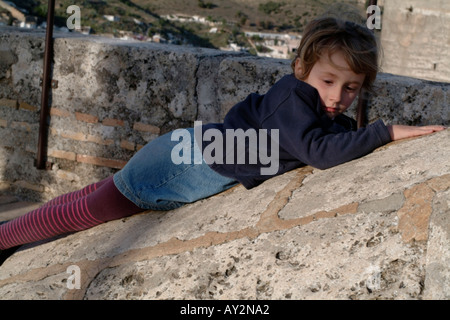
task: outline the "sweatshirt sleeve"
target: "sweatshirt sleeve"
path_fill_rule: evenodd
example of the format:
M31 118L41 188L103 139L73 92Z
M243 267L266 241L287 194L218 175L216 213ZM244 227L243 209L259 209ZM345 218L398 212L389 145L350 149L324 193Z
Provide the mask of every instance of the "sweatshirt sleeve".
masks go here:
M279 145L293 157L306 164L321 169L326 169L349 161L363 156L371 152L375 149L391 141L390 135L382 120L378 120L364 128L361 128L355 131L348 131L336 133L332 133L325 129L324 122L333 120L328 119L326 115L321 115L317 113L318 107L309 105L293 90L282 102L278 104L272 113L262 121L262 127L268 129L279 129Z

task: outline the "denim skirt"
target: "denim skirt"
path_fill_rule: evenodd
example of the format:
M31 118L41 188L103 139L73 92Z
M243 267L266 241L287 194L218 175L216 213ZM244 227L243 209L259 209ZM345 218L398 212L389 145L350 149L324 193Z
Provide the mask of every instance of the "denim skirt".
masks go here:
M183 129L186 137L191 139L182 139L184 150L183 159L186 159L182 163L174 158L174 149L179 150L181 142L176 139L172 141L172 132L165 134L150 142L137 152L123 168L114 175L114 183L122 194L142 209L149 210L172 210L185 204L194 202L224 191L236 185L237 181L221 175L214 171L205 163L194 137L194 129Z

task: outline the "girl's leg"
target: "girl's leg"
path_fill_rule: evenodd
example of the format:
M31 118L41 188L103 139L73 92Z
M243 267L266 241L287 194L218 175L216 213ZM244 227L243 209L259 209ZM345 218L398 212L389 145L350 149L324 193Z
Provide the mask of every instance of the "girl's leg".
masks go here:
M80 190L79 190L65 194L64 194L53 199L43 205L44 206L49 206L66 203L72 202L93 192L113 178L113 176L112 176L103 180L89 185Z
M52 205L46 205L38 209L32 211L25 215L0 225L0 249L2 250L24 244L54 237L58 235L86 229L108 221L125 217L143 211L119 192L112 179L107 179L98 187L93 191L70 202Z

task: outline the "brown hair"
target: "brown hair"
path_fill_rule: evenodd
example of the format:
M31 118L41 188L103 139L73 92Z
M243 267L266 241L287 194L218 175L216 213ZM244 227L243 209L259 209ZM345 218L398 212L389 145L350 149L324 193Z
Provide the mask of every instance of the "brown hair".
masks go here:
M300 58L301 68L303 73L301 80L307 78L313 66L319 59L321 54L327 52L329 56L340 50L344 55L346 60L352 71L358 74L364 73L366 76L362 86L366 90L371 91L373 83L379 70L378 65L378 47L376 39L373 33L366 27L350 21L345 21L332 17L326 17L313 20L306 27L295 57L291 64L293 71L294 69L296 60Z

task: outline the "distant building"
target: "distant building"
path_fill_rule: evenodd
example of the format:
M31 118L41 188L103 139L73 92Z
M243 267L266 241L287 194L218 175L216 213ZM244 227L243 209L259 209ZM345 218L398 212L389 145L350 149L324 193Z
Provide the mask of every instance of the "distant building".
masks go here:
M117 17L113 15L104 15L103 17L107 20L112 22L116 22L120 21L120 17Z
M268 57L282 59L290 59L295 52L299 45L301 39L301 35L294 35L278 33L247 32L245 32L246 37L253 39L257 38L262 40L261 44L270 50L270 52L258 53L258 56Z

